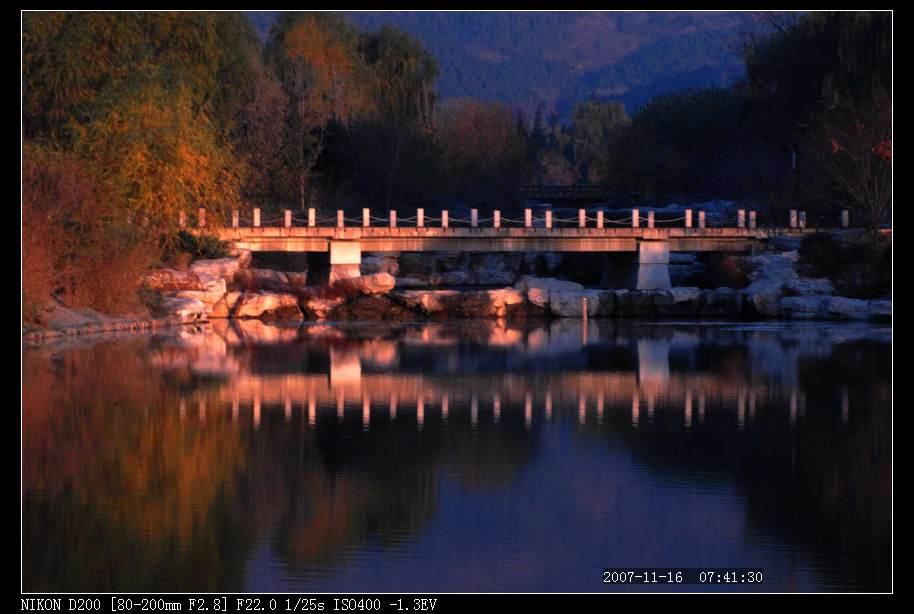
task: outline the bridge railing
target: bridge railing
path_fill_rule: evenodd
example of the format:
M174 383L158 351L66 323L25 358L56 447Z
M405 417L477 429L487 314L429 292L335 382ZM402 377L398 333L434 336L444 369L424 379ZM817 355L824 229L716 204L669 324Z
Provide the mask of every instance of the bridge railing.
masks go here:
M398 211L392 210L385 216L376 216L366 207L359 217L347 216L343 210L337 210L335 215L320 214L315 208L308 209L306 215L302 216L288 210L268 218L262 217L260 208L253 208L251 217L243 216L237 209L231 213L230 228L286 227L385 228L556 228L705 228L710 227L755 229L759 224L759 216L755 210L738 209L734 215L712 223L705 211L687 208L679 215L664 212L658 216L653 210L635 208L628 211L578 209L576 216L557 217L552 210L543 211L541 216L535 216L532 208L523 209L522 216L516 218L503 216L500 210L492 210L488 216L480 217L478 209L471 209L469 217L453 217L444 209L436 216L427 216L422 208L417 209L415 215L398 218ZM801 210L790 210L786 226L792 229L803 229L807 227L807 213ZM850 228L850 216L848 210L841 210L834 227ZM197 213L196 228L207 228L206 210L202 208ZM188 228L187 215L182 211L179 215L179 227ZM822 221L816 219L817 227L827 227Z

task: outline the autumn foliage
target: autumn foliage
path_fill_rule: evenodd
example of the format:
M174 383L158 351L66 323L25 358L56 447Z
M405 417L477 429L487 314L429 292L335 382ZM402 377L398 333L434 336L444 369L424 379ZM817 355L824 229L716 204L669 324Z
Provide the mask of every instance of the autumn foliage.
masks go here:
M67 306L85 306L108 312L130 310L138 307L134 292L141 272L149 266L153 252L148 234L136 220L130 221L123 215L111 194L86 162L62 153L29 146L23 152L23 307L27 318L40 319L42 306L52 294Z

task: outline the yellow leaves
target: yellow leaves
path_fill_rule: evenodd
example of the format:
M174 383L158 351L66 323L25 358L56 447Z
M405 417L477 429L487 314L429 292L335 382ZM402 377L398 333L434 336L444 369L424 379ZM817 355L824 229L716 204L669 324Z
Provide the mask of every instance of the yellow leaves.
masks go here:
M129 99L121 100L115 109L89 126L82 144L83 154L92 159L121 194L129 211L150 218L154 223L173 224L180 211L191 212L203 206L211 211L211 223L218 224L224 212L236 205L241 169L228 146L214 129L205 113L194 110L190 97L184 92L169 97L158 87L149 87Z

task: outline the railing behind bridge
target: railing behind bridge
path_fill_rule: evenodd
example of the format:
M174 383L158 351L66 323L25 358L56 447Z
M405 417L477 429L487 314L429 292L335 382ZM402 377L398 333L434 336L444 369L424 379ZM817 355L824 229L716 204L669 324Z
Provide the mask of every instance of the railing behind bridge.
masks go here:
M684 210L682 215L671 217L668 213L657 216L653 210L642 211L636 208L625 214L620 211L590 211L579 208L577 216L565 218L554 216L551 210L544 211L542 217L535 217L532 208L524 209L522 219L502 216L500 210L493 210L490 216L480 218L478 209L471 209L469 218L452 218L445 209L437 216L426 216L423 208L417 209L414 216L400 218L394 210L386 216L374 216L368 208L363 209L361 218L346 217L344 210L337 210L336 216L320 216L315 208L308 209L305 217L294 215L292 210L285 210L282 216L263 219L259 208L254 208L251 218L242 217L238 210L232 211L231 228L292 227L330 227L335 228L358 227L366 228L379 227L396 228L400 227L419 228L598 228L653 228L660 227L703 228L710 227L705 211ZM720 227L756 229L759 221L755 210L738 209L734 219L726 219ZM788 224L790 229L805 229L807 225L806 211L790 210ZM846 228L850 227L850 218L848 210L840 210L835 226ZM206 228L206 210L201 208L197 217L197 228ZM182 211L179 215L179 227L187 227L187 215Z

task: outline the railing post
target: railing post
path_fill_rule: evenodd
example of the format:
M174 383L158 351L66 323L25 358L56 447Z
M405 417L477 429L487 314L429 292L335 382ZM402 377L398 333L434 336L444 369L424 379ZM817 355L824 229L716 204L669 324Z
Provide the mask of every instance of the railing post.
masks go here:
M240 215L238 210L233 210L232 213L232 227L234 228L238 228L240 224Z
M493 213L493 228L499 228L500 226L500 211L498 210L494 210Z
M843 228L849 228L849 211L846 209L842 209L840 212L840 226Z
M253 227L260 227L261 223L261 212L260 208L254 208L253 213Z
M698 220L699 228L704 229L706 226L706 212L704 211L699 211L698 216Z
M424 227L424 208L417 208L416 223L418 228Z
M532 227L532 210L528 208L524 210L524 228L528 228Z
M363 227L370 227L370 208L363 208L362 213L362 223Z
M596 223L598 229L603 229L604 227L604 211L600 209L597 213L597 219Z
M685 228L692 228L692 209L686 209L685 212Z
M308 208L308 227L316 227L316 208Z
M798 224L797 210L793 209L789 209L789 228L797 228Z
M745 209L739 209L737 217L737 228L745 228L746 222Z
M475 209L471 209L471 227L473 227L474 228L478 226L478 209L473 208Z
M292 219L291 210L285 210L284 213L284 227L289 228L292 226Z
M545 210L545 226L547 229L551 229L553 225L552 222L552 212L551 210L547 210L546 212Z
M198 227L203 228L206 226L205 210L206 209L202 207L198 209Z
M655 221L654 212L655 211L651 210L648 213L648 228L654 228L655 226Z
M757 213L754 209L749 212L749 228L754 230L757 226Z
M578 225L580 229L586 227L586 209L579 209L578 218Z
M637 228L640 226L639 211L638 209L632 209L632 226L633 228Z
M806 212L804 211L799 211L799 226L802 230L806 228Z
M337 210L337 227L340 228L344 228L344 211L342 210Z
M390 228L396 228L397 226L397 214L396 210L391 210L389 216L389 224Z
M444 228L448 228L449 224L448 215L448 211L446 210L442 210L441 215L441 227Z

